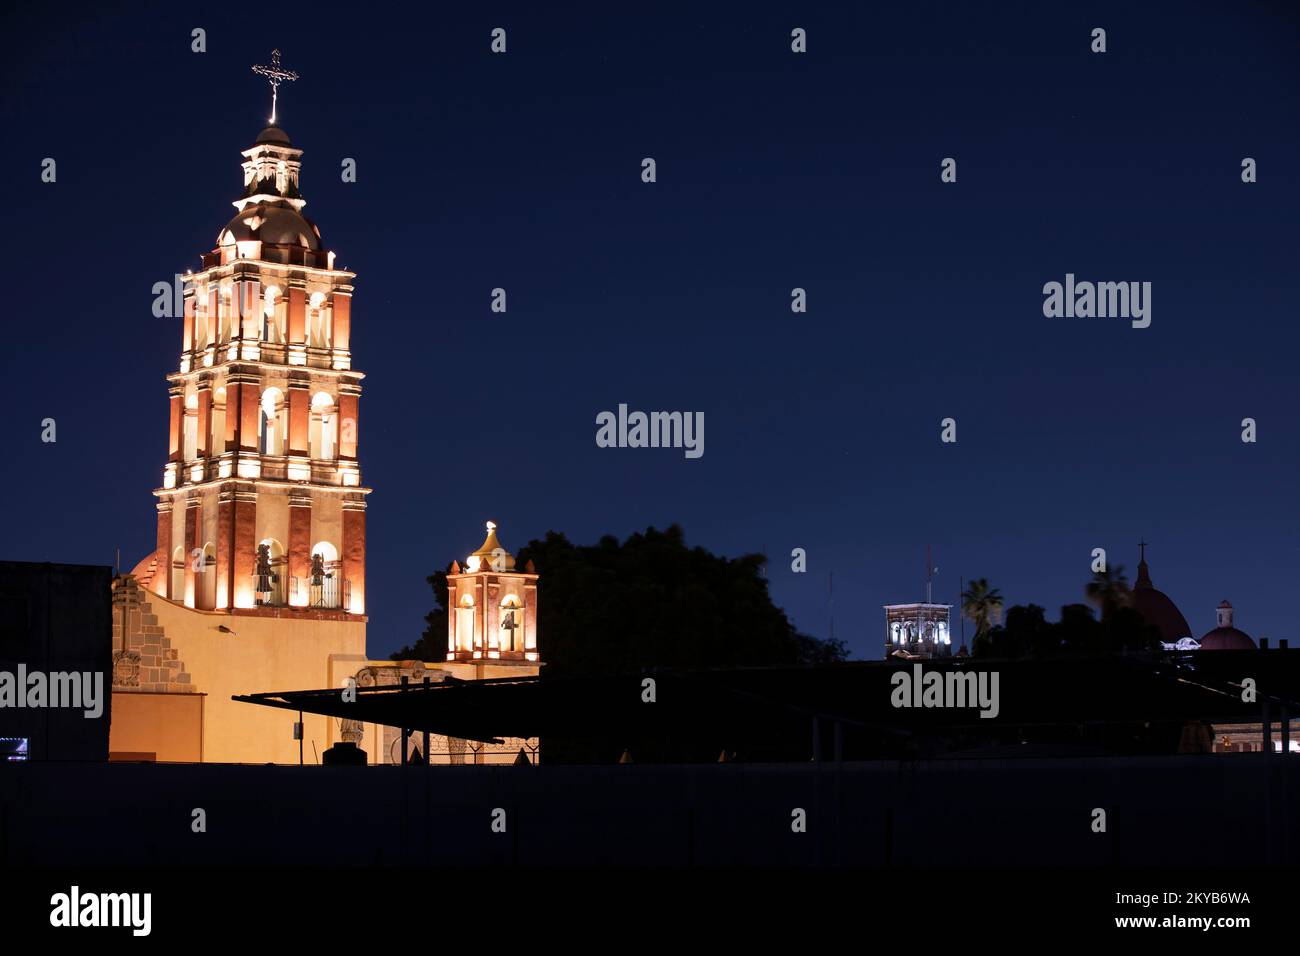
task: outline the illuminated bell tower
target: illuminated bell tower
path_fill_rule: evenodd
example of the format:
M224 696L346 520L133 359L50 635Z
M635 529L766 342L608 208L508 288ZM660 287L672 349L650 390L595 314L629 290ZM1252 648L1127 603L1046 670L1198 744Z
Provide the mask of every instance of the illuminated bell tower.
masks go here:
M492 663L539 663L537 639L537 573L530 560L522 572L516 570L515 558L499 543L494 522L487 521L487 535L482 546L467 558L464 571L454 561L448 575L448 661Z
M183 342L178 371L170 374L169 456L157 496L157 571L148 584L157 594L195 609L349 620L365 615L365 497L358 461L358 405L363 374L352 370L350 344L353 273L335 267L335 254L324 250L319 229L304 216L300 180L302 153L276 123L272 121L242 153L243 193L233 204L237 214L220 230L214 250L202 256L202 271L184 276ZM297 75L279 68L278 50L271 67L255 68L276 85Z

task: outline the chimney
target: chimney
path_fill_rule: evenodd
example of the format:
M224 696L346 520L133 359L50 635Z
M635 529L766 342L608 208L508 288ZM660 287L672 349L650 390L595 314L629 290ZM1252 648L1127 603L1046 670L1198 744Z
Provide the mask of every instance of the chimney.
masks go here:
M1269 639L1266 637L1261 637L1259 640L1259 649L1263 650L1268 649L1269 643L1268 645ZM1285 642L1283 642L1281 646L1285 646Z

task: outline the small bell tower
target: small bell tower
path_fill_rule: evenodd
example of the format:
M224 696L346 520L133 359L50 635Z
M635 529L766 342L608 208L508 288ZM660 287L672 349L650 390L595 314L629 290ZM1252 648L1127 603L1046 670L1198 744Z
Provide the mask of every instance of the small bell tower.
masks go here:
M537 664L540 660L537 637L537 573L531 561L519 572L515 559L499 542L494 521L486 522L487 535L481 547L467 558L464 570L455 562L448 574L448 661Z

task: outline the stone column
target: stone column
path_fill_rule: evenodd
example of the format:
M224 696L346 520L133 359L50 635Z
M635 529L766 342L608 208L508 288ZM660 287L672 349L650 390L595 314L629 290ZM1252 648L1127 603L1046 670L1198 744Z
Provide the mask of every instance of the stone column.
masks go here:
M288 454L298 456L307 456L309 451L310 399L310 383L305 381L291 381L288 386L289 418L289 427Z
M184 419L183 396L183 385L174 385L169 388L170 411L169 430L169 462L180 462L183 455L183 433Z
M172 575L172 533L173 505L169 497L160 499L156 504L157 516L157 525L156 536L159 573L155 575L152 585L152 590L159 595L179 600L181 598L170 594Z
M311 495L304 493L291 493L289 503L289 537L287 553L287 570L289 575L297 580L297 592L290 594L291 603L295 606L306 607L309 601L309 587L312 505Z
M343 459L356 460L359 441L358 432L359 395L353 392L343 391L341 386L339 398L339 417L338 458Z
M184 299L183 332L183 353L189 353L193 348L195 340L195 327L196 305L193 290L187 290Z
M333 292L333 336L332 347L336 350L345 352L349 349L350 337L350 310L351 296L350 292L338 291Z
M233 582L233 607L250 608L254 606L254 595L252 589L252 576L254 571L256 552L256 510L257 494L253 485L240 483L234 493L234 517L232 539L233 552L231 561Z
M197 607L198 573L195 569L196 562L194 551L200 547L199 538L201 533L202 501L200 496L194 495L186 498L184 561L185 559L185 591L183 603L190 608ZM204 573L211 573L210 569L205 569Z
M301 345L306 343L306 290L300 286L291 286L288 290L288 343Z
M234 516L234 484L226 484L218 494L217 540L215 545L217 553L217 566L216 609L225 609L233 606L233 565L231 557L233 548ZM228 389L228 403L233 390Z
M239 450L256 452L258 448L258 417L261 413L260 408L260 388L256 381L249 381L245 376L239 385L240 403Z
M209 382L203 382L198 386L197 433L197 455L201 458L207 458L210 452L211 444L210 438L212 417L211 413L212 405L212 392Z
M350 597L347 609L351 614L365 614L365 549L366 543L365 500L344 500L342 504L343 529L342 558L344 580L348 582Z

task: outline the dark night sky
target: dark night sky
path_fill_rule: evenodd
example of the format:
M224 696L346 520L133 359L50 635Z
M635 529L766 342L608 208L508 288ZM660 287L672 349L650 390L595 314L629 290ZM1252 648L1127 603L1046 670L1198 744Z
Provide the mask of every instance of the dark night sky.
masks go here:
M6 345L0 352L4 513L0 558L107 564L119 545L127 567L154 547L153 496L166 455L166 374L178 365L180 321L152 318L152 284L199 265L241 189L239 159L270 111L265 83L248 70L278 46L303 79L282 89L280 121L304 154L306 211L356 279L353 366L368 374L361 407L361 463L369 497L369 651L378 657L417 637L431 600L424 576L476 548L491 517L511 550L553 528L580 542L680 522L690 542L727 555L767 549L773 595L803 631L826 636L828 571L835 576L835 629L857 655L878 655L885 603L919 598L926 543L934 545L939 598L954 601L959 577L987 576L1013 604L1081 601L1092 548L1102 546L1133 575L1143 535L1156 584L1175 599L1199 636L1225 596L1248 634L1293 638L1298 445L1296 361L1300 36L1287 4L898 4L903 13L865 5L612 5L560 12L478 5L185 5L4 13L2 199ZM1140 331L1119 319L1045 319L1041 287L1070 271L1081 279L1153 282L1153 325ZM705 455L595 447L595 415L622 402L635 409L704 411ZM492 287L508 289L508 315L488 312ZM792 27L808 29L809 54L788 51ZM490 55L489 32L506 27L510 52ZM1107 28L1109 53L1088 52L1092 27ZM957 418L958 444L940 444L939 421ZM789 311L793 286L808 289L809 314ZM944 156L959 161L957 185L938 182ZM808 549L809 573L790 573L791 548ZM1240 160L1257 158L1260 182L1241 184ZM1259 443L1241 443L1240 421L1257 418ZM658 184L639 181L644 156L658 160ZM40 161L57 158L58 183L40 183ZM40 442L40 419L57 419L58 443ZM207 29L208 52L190 53L191 28ZM358 183L340 182L341 158L357 159Z

